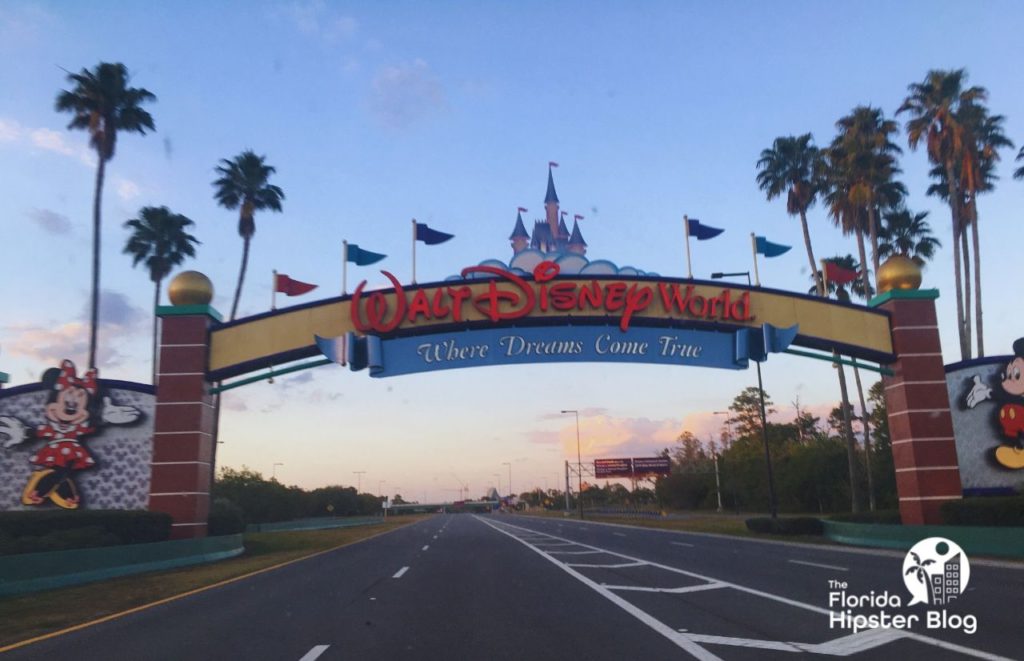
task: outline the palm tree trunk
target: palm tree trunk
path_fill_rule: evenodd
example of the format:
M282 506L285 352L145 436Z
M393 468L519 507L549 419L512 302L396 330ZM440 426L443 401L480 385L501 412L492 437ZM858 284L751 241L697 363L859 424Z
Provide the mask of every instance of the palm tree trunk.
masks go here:
M963 290L961 271L961 254L959 240L961 229L960 224L957 182L954 173L952 160L946 160L945 165L949 201L952 220L955 286L956 291L955 296L957 315L957 323L962 361L970 358L970 347L965 341Z
M964 310L965 308L964 328L965 340L970 353L972 342L972 292L971 259L966 228L966 223L970 220L965 213L961 216L961 226L960 239L963 256L964 294Z
M869 224L868 228L872 251L872 264L873 270L876 280L879 267L878 240L876 213L875 206L871 203L868 207L868 216ZM865 288L865 296L871 289Z
M974 256L974 278L975 300L975 328L977 336L977 358L984 357L982 298L980 263L980 250L977 207L973 194L970 203L973 222L971 227Z
M864 295L868 297L868 292L871 291L870 282L870 278L867 266L867 258L863 232L859 225L855 230L855 234L858 248L861 267L862 286L864 287Z
M152 353L152 384L157 387L158 361L158 347L157 343L158 333L159 318L156 313L156 310L159 305L161 286L161 280L157 280L155 284L155 290L153 312Z
M800 215L803 234L811 271L814 275L818 295L822 297L825 295L823 276L820 272L820 268L815 261L810 238L805 209L800 209Z
M864 437L864 444L866 464L867 482L869 506L869 511L874 511L876 507L875 495L871 465L871 452L870 427L867 408L858 367L855 364L854 368L855 382L858 394L861 411L861 419Z
M837 362L833 364L837 368L842 400L841 407L844 433L846 437L848 458L851 500L851 511L855 513L860 511L856 464L856 451L850 416L849 398L844 368L841 363ZM838 359L838 354L834 352L834 357Z
M243 253L239 277L232 307L230 319L233 321L236 317L237 310L246 272L251 238L249 235L243 238Z
M101 201L105 172L105 158L99 152L94 195L93 224L93 245L92 268L89 351L88 362L89 368L96 368L96 363L99 298L100 269L101 259L100 255L101 243Z

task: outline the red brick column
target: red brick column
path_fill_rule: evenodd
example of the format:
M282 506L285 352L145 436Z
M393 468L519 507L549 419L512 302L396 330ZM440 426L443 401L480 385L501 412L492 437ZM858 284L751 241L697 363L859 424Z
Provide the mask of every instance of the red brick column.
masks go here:
M219 317L216 311L204 305L158 307L157 312L161 325L149 509L168 513L173 517L172 539L206 536L213 468L215 423L214 397L210 394L206 376L208 353L208 329Z
M870 305L890 312L893 343L897 358L892 367L894 375L883 379L901 515L904 524L942 524L939 508L944 501L962 498L962 491L934 301L938 296L938 290L892 290L874 299Z

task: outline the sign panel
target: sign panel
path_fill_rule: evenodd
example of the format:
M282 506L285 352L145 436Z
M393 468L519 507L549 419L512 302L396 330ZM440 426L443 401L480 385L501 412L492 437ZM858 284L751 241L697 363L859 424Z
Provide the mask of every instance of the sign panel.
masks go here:
M348 362L353 370L368 366L372 377L384 377L466 367L561 362L609 362L648 363L742 369L747 366L747 356L739 354L747 345L737 342L736 334L729 332L643 328L634 328L624 334L613 328L597 326L492 329L393 339L365 338L366 357L360 356L360 337L354 340Z
M623 459L594 459L594 472L596 478L616 478L625 477L627 478L632 476L632 465L630 459L627 458Z
M657 475L667 475L672 471L669 457L650 457L648 458L633 458L632 461L634 473L638 477L642 476Z

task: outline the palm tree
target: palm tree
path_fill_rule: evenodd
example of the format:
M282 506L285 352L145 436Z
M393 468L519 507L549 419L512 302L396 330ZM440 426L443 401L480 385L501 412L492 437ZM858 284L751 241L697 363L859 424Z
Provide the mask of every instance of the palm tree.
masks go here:
M905 208L885 212L880 230L879 257L884 259L894 255L901 255L914 260L920 267L933 257L937 248L941 247L941 243L933 235L930 227L926 220L929 212L913 213Z
M930 565L935 563L935 560L929 559L922 562L917 553L911 551L910 555L914 558L915 565L907 569L904 575L908 575L914 573L919 582L928 585L928 575L925 568ZM930 589L928 593L930 596Z
M921 83L912 83L908 88L909 93L897 111L897 115L906 112L910 114L906 127L910 149L915 150L922 141L926 144L928 157L933 164L942 166L945 172L952 220L956 299L958 327L962 359L971 358L971 349L965 322L964 290L961 274L961 249L960 242L963 226L960 210L960 182L955 171L955 164L963 159L965 132L956 113L961 105L985 100L987 93L985 89L977 86L965 88L967 75L964 69L948 71L931 69Z
M814 204L819 188L818 173L820 169L820 152L812 143L812 135L808 133L798 137L788 136L775 138L771 148L763 150L757 163L758 173L756 179L760 189L765 191L769 201L787 192L787 213L800 216L805 245L812 275L818 272L812 249L806 214L807 209ZM822 296L823 290L819 280L818 293Z
M90 137L90 143L98 155L93 208L93 239L89 353L88 362L90 367L96 367L96 356L99 298L101 218L101 202L106 163L114 157L118 131L134 132L145 135L146 130L155 130L152 116L140 107L143 103L157 100L155 95L143 88L128 87L129 75L124 64L100 62L92 71L83 68L79 74L68 74L67 80L75 85L72 90L62 90L56 98L55 109L59 112L67 112L73 114L68 129L88 130Z
M1022 166L1015 171L1013 177L1016 179L1024 179L1024 166ZM1024 147L1023 145L1015 160L1018 161L1024 161Z
M877 208L893 203L889 196L895 195L900 199L906 192L902 184L892 178L901 171L896 164L896 156L902 152L897 145L890 140L890 136L899 131L895 121L885 119L881 109L868 106L856 106L850 114L841 118L835 123L839 132L830 149L837 157L835 165L842 169L849 184L850 202L866 209L868 235L872 246L872 269L876 274L879 266L878 245Z
M216 190L214 196L220 205L228 209L240 208L238 231L243 240L243 251L240 272L232 307L230 319L235 319L246 272L251 240L255 232L254 214L256 210L268 209L278 212L282 209L281 202L286 196L278 186L267 183L270 175L276 172L275 168L265 164L265 156L258 156L251 150L246 150L231 160L223 159L216 170L221 176L213 184Z
M134 267L143 261L155 286L154 303L154 313L159 303L162 280L168 275L173 267L182 263L186 257L195 257L194 244L201 243L185 230L195 225L192 220L182 215L173 213L165 206L159 207L144 207L140 210L138 218L125 222L123 226L131 231L123 249L123 253L132 255ZM154 315L152 346L153 381L156 385L157 363L157 321Z

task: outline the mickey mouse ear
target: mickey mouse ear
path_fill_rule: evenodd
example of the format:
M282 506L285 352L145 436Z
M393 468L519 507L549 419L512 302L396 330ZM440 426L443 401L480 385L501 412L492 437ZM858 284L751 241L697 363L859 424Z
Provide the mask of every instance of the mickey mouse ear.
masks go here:
M1015 356L1019 358L1024 358L1024 337L1018 339L1014 342L1012 346L1013 350Z

